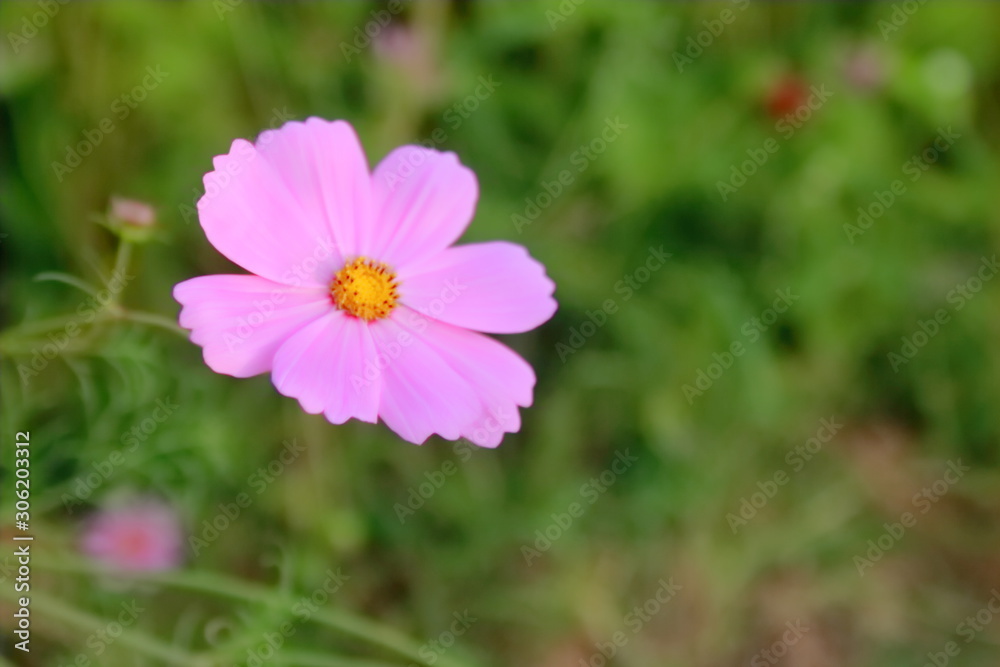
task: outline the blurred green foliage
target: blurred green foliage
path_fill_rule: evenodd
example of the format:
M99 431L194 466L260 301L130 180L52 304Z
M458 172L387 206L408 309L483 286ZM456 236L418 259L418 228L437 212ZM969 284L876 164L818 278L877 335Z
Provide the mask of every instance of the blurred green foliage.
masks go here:
M783 656L783 665L918 665L956 641L962 665L995 665L1000 624L985 624L967 644L959 624L985 607L998 579L1000 292L991 279L966 298L957 293L996 252L1000 217L1000 7L989 3L842 3L819 4L576 2L388 3L271 4L218 0L198 3L5 3L0 6L3 264L2 394L5 479L10 480L12 433L31 430L36 591L35 650L18 664L63 665L82 653L99 665L239 664L292 614L288 600L315 590L338 567L348 576L323 621L299 624L269 664L363 665L349 655L391 660L408 651L439 665L602 665L599 649L621 631L627 642L609 665L772 665L763 655L796 619L810 628ZM482 198L466 240L510 239L528 246L558 284L559 313L538 332L504 339L533 363L540 381L522 429L494 452L437 441L413 448L380 425L332 425L276 393L266 375L244 381L211 373L195 346L163 328L124 320L90 328L36 375L20 371L49 340L32 323L76 312L88 298L66 283L35 280L41 272L63 272L99 285L112 269L116 238L98 223L114 194L153 202L159 214L156 238L135 250L123 308L175 318L172 285L191 276L235 270L206 242L193 210L213 156L283 120L313 116L350 120L374 163L395 145L422 141L457 153L478 175ZM293 438L307 450L177 574L123 587L83 572L74 546L84 513L125 492L143 491L168 498L196 537ZM166 396L181 406L78 503L67 501ZM126 634L97 657L87 635L136 597L150 608ZM789 132L774 97L783 86L792 92L824 87L832 94ZM859 576L858 561L906 510L918 514L916 525ZM921 515L912 498L958 460L972 469ZM625 450L638 459L591 503L584 488ZM667 580L683 588L636 630L634 612ZM620 286L660 246L672 257L635 289ZM446 652L428 649L466 609L476 620ZM791 453L817 435L824 417L843 426L808 458ZM547 549L542 537L576 501L585 508ZM781 289L796 295L786 312L758 327ZM450 463L457 467L427 499L420 494ZM616 306L600 327L587 324L607 300ZM959 135L945 151L932 152L941 131ZM919 336L942 308L948 317L931 336ZM624 127L598 154L608 122ZM81 142L96 145L66 172ZM3 523L13 516L13 497L3 493ZM868 229L859 228L859 207L873 214ZM417 638L394 654L398 634Z

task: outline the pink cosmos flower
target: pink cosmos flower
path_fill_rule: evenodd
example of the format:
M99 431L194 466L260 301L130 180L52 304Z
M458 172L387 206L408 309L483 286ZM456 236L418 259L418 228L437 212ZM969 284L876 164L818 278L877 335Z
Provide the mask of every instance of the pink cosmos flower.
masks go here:
M206 275L177 284L173 295L181 304L180 325L192 331L191 340L202 347L205 361L216 372L244 378L269 371L279 393L298 399L304 410L338 424L354 418L374 424L379 417L402 438L419 445L434 433L448 439L467 438L480 446L497 447L505 433L520 430L519 407L531 406L535 378L532 368L513 351L483 333L509 334L529 331L549 319L556 310L553 281L523 247L502 241L452 246L470 223L479 193L476 176L453 155L410 144L393 150L371 173L354 129L346 122L311 118L262 133L255 144L236 139L228 154L216 157L198 205L200 222L210 242L225 256L254 275Z
M89 556L116 570L136 572L170 570L181 563L183 552L183 541L181 525L174 511L169 507L155 500L143 499L128 505L102 510L91 519L83 534L81 548Z
M150 227L155 224L156 218L155 209L145 202L114 196L111 199L111 209L110 214L113 219L124 224L140 227Z

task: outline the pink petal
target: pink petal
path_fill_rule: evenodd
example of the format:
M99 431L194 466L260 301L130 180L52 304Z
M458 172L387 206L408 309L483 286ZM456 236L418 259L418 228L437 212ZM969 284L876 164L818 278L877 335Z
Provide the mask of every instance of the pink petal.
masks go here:
M169 508L156 503L132 500L130 505L101 511L89 522L81 542L83 552L106 565L119 569L139 571L149 571L169 569L179 564L182 559L182 528L176 514Z
M282 394L298 399L304 410L312 415L322 412L331 423L342 424L352 417L371 423L376 422L381 384L376 367L376 350L367 322L334 310L308 325L289 338L280 348L275 357L272 379L276 387Z
M528 364L505 346L483 335L438 322L403 306L398 308L390 319L379 321L372 329L378 349L385 354L381 359L382 392L379 413L389 427L406 440L420 444L434 432L449 440L463 436L482 446L497 446L505 433L519 430L520 422L517 406L531 405L534 373Z
M438 320L461 327L489 333L521 333L532 329L549 320L558 306L551 296L556 286L546 275L544 267L530 256L524 247L506 242L490 242L448 248L431 257L407 265L399 273L401 301L412 308Z
M209 240L216 249L236 264L253 273L274 281L290 285L325 285L342 264L341 254L336 245L334 235L323 210L308 208L309 202L300 202L286 185L286 176L281 173L249 142L239 139L234 141L229 153L214 159L215 170L204 176L205 193L198 202L199 220Z
M452 368L425 340L429 320L413 311L404 307L396 309L391 317L377 322L371 328L380 355L379 364L382 387L379 409L379 414L388 426L405 440L420 445L433 433L452 440L460 437L462 427L476 417L480 410L480 401L469 389L467 381Z
M461 435L480 447L497 447L505 434L520 431L521 422L518 407L529 407L533 401L533 389L536 379L532 366L508 347L488 336L429 320L431 324L427 333L427 340L468 382L471 388L481 399L482 407L477 417L463 428Z
M294 121L286 123L280 129L265 131L257 138L256 147L281 176L288 189L308 214L325 223L325 228L332 231L341 259L355 255L358 247L358 235L371 229L373 216L370 176L366 157L356 133L350 124L344 121L329 121L311 116L304 122Z
M387 263L398 270L412 259L431 255L447 247L460 237L472 219L478 195L478 186L474 173L460 164L454 153L444 153L416 146L403 146L392 151L376 168L372 176L373 194L377 215L372 238L360 246L361 254Z
M248 377L271 370L275 353L287 337L308 323L334 308L325 289L291 287L251 275L209 275L188 280L174 286L173 297L183 305L178 321L182 327L192 330L191 341L203 347L206 364L216 372L241 377Z

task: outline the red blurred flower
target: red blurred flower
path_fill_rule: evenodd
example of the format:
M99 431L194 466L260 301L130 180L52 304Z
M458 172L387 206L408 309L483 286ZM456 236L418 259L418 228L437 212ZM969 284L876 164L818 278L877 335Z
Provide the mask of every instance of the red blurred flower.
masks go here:
M793 75L786 75L773 86L766 97L765 106L768 114L775 119L780 119L796 111L808 101L809 90L805 82L800 78Z

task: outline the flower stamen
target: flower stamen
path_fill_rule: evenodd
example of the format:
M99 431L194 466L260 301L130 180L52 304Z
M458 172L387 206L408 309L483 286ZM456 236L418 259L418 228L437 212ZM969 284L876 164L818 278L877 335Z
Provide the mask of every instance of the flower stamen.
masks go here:
M340 309L353 316L369 321L387 317L395 307L399 297L395 273L385 264L361 256L346 264L335 276L330 286L330 291L334 304Z

